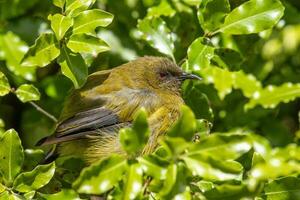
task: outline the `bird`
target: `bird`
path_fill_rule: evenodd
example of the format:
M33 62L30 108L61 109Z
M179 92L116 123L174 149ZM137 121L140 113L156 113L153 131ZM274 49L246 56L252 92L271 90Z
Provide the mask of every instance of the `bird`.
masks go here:
M89 75L85 84L81 89L73 89L67 97L54 133L50 136L43 138L38 142L38 146L55 145L56 147L53 155L61 157L66 156L77 156L83 159L86 163L90 164L114 154L124 155L118 136L119 130L126 127L130 127L134 119L135 114L143 107L147 113L149 128L151 133L149 139L142 152L144 154L152 153L158 145L159 141L166 133L169 128L177 121L181 114L181 107L184 103L181 93L181 86L184 81L188 79L202 80L200 77L194 74L185 72L172 61L165 57L145 56L108 70L98 71Z

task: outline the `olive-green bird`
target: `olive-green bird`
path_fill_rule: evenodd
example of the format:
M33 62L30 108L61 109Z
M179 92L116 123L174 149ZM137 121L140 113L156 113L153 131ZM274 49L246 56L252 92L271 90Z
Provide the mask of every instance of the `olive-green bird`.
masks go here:
M179 118L181 106L184 102L180 91L182 82L187 79L200 79L198 76L186 73L174 63L167 58L157 57L143 57L109 70L96 72L90 75L85 85L80 89L74 90L67 98L54 135L43 139L38 143L41 145L58 144L56 152L60 156L70 156L70 155L82 157L88 163L92 163L113 153L124 154L119 141L118 134L120 129L132 125L133 117L138 110L143 107L148 114L148 121L151 132L149 140L142 153L149 153L153 152L158 143L159 137L165 134L169 127Z

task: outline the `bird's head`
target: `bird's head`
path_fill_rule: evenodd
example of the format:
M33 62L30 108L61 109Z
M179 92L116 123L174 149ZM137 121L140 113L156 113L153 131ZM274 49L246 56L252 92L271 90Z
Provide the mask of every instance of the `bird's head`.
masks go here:
M135 61L136 63L135 73L138 74L139 80L143 80L144 84L154 89L157 89L165 91L179 93L183 82L188 79L192 79L201 80L199 76L185 72L173 62L167 58L159 57L151 57L142 57Z

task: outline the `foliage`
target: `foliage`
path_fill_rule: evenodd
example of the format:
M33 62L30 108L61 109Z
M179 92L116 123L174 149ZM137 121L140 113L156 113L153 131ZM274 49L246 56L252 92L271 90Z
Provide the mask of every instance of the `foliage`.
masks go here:
M300 199L299 105L300 90L299 85L300 47L300 4L291 0L148 0L139 1L69 0L38 1L34 0L0 1L0 199L86 199L93 195L101 195L110 199L281 199ZM142 110L136 115L133 127L120 130L119 140L127 156L113 155L87 167L77 158L60 158L49 164L40 164L49 149L39 149L33 145L42 137L51 133L55 127L55 117L47 115L34 101L55 116L59 116L63 101L70 88L79 88L84 84L89 74L95 71L110 68L143 55L166 56L180 64L183 69L203 77L203 82L185 81L181 93L187 105L182 108L182 115L161 141L157 150L149 155L140 155L150 136L146 112Z

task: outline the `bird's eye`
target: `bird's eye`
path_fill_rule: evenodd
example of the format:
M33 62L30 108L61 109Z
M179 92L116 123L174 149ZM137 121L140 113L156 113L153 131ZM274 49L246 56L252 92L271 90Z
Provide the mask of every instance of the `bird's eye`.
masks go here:
M160 72L159 74L161 78L163 78L169 75L169 73L167 72Z

